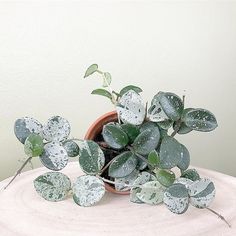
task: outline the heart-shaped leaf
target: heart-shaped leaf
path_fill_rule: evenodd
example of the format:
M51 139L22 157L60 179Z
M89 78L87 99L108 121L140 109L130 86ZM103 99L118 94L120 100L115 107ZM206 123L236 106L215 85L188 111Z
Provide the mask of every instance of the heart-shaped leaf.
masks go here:
M173 183L175 180L175 176L174 172L173 172L169 170L164 170L160 169L156 171L155 170L157 181L158 179L159 183L166 187L168 187L173 184Z
M140 133L140 131L138 127L134 125L130 124L122 124L121 127L122 129L127 135L129 137L130 143L134 143L133 142L135 139Z
M108 72L104 72L103 76L104 75L103 83L103 87L107 87L111 84L112 78L110 73Z
M163 200L168 209L172 212L176 214L181 214L185 212L188 208L189 204L188 190L187 189L183 184L177 183L176 183L167 188L164 194L164 198Z
M123 123L127 123L135 125L139 125L143 123L146 114L145 107L142 100L140 95L134 91L132 90L130 90L124 94L120 99L119 102L116 107L117 112L119 117L123 122Z
M136 194L141 192L142 189L139 187L135 187L135 185L137 186L145 184L147 182L156 180L154 176L149 173L150 172L143 171L143 172L139 174L135 181L133 183L134 187L131 188L130 195L130 201L136 203L143 203L136 195Z
M75 183L74 184L72 189L73 191L73 198L76 204L85 207L91 206L95 204L101 200L105 193L105 187L103 181L98 178L94 176L85 176L85 175L77 178Z
M97 71L98 67L98 65L97 64L93 64L89 66L86 71L84 77L85 78L89 76L95 72Z
M151 151L148 155L148 161L151 165L156 166L158 166L160 162L160 158L156 150Z
M159 152L160 158L160 168L165 169L170 169L176 166L180 162L181 158L181 154L183 150L182 145L176 140L174 138L169 136L165 136L162 141L160 148L160 154Z
M124 152L115 157L109 167L109 176L115 178L121 178L126 176L133 172L137 165L137 158L132 152L128 151L127 151L125 152Z
M141 186L141 191L136 194L137 197L143 202L148 204L155 205L159 204L163 201L163 197L165 188L157 181L149 181L151 182L147 182Z
M197 180L190 185L189 188L190 203L194 206L198 208L205 208L209 206L213 200L215 196L215 187L212 181L208 179L202 178L204 179Z
M37 134L33 134L33 133L29 135L25 141L24 146L24 150L26 155L30 157L34 157L38 156L42 154L44 149L43 139Z
M197 169L189 169L184 171L183 171L181 175L181 177L189 179L193 181L199 180L200 178L200 176L196 170Z
M139 174L139 171L135 169L135 170L128 175L122 178L115 178L115 189L118 191L126 191L130 190L132 185L133 185L134 182L137 178Z
M182 119L186 125L188 127L194 130L199 131L208 132L214 130L218 125L215 116L209 111L204 109L200 109L200 108L198 109L192 109L185 113Z
M147 155L153 150L157 147L160 140L160 133L158 127L154 127L153 129L148 129L140 133L135 140L133 144L133 148L135 152L140 154L143 155Z
M112 99L112 96L110 92L104 89L96 89L92 91L91 94L98 95L100 95L106 97L110 99Z
M189 152L185 146L181 144L182 149L181 156L179 163L177 165L182 171L186 170L189 166L190 162L190 156Z
M79 155L79 147L74 141L70 140L67 140L69 141L65 141L63 144L63 148L64 147L69 157L75 157Z
M57 142L63 141L69 136L70 132L70 126L69 122L65 119L59 116L54 116L49 119L48 119L47 123L44 127L43 130L43 134L44 138L48 141L59 141Z
M35 189L39 195L48 201L53 201L55 202L63 200L66 198L71 188L71 182L69 178L66 175L59 172L48 172L42 175L41 175L34 180L34 185Z
M120 96L122 96L130 90L132 90L136 92L137 93L141 93L142 91L142 89L136 86L132 85L129 85L125 87L120 91L119 95L120 93Z
M17 138L20 142L24 144L27 137L32 133L41 135L43 127L41 123L33 118L28 117L24 117L16 120L14 126L14 132Z
M105 125L104 124L102 134L105 141L109 146L115 149L121 149L125 147L128 143L129 140L127 135L122 129L119 125L120 124L113 123L109 123Z
M44 149L43 153L39 156L41 161L44 166L51 170L58 171L62 169L67 165L68 161L68 156L66 151L63 146L59 145L61 144L57 142L49 142L51 143L47 143L44 147Z
M94 175L99 173L103 167L105 163L105 159L103 151L101 149L98 144L93 141L89 140L84 140L84 141L79 143L79 150L80 148L79 155L79 163L82 170L87 174Z

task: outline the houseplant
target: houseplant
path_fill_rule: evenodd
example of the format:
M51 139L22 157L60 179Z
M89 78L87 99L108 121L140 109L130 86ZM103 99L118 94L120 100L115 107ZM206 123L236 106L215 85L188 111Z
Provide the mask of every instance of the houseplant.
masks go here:
M17 120L15 124L15 135L24 145L25 152L29 157L14 177L13 180L33 157L38 155L43 165L53 171L43 174L34 180L35 190L45 199L51 201L59 201L64 199L72 193L75 203L81 206L90 206L100 201L105 192L105 183L115 186L116 191L130 193L130 200L134 203L144 203L155 205L163 202L172 213L183 214L188 208L189 204L201 209L205 208L216 214L230 226L224 218L209 207L215 196L215 188L213 182L205 178L201 178L195 169L188 169L190 161L190 155L186 147L175 139L175 134L186 134L193 131L210 132L218 126L215 116L208 110L197 108L184 108L184 98L182 99L174 93L166 92L159 92L153 98L149 108L144 104L140 95L142 91L139 87L130 85L117 92L111 89L111 73L99 71L97 64L93 64L86 71L85 78L95 73L101 74L103 79L103 88L95 90L91 93L108 97L115 106L117 114L113 112L106 116L106 122L93 133L93 140L69 139L70 129L69 122L64 118L57 116L50 118L44 126L35 119L26 117ZM79 164L85 175L79 176L72 187L69 178L58 171L65 167L69 158L79 156ZM86 134L87 138L91 133ZM172 169L177 169L177 172Z

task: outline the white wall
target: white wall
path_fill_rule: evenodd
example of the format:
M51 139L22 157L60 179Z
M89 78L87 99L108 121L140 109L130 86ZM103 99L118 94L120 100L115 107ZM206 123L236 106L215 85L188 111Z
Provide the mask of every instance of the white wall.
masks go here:
M99 64L101 69L111 72L113 79L113 87L118 90L126 84L135 84L141 86L144 90L143 97L148 100L160 90L165 91L173 91L181 96L186 89L186 106L203 107L212 111L218 119L219 128L211 133L193 133L178 138L190 149L192 164L216 170L236 176L235 136L236 98L236 2L192 1L165 1L157 2L145 0L136 2L111 1L100 1L94 2L84 1L76 2L36 1L0 2L0 148L1 152L0 163L0 180L13 174L19 166L18 160L24 157L23 147L14 136L13 129L14 121L18 118L26 115L34 117L44 122L52 115L56 114L66 117L71 123L73 136L82 137L92 121L102 114L113 109L112 105L104 98L90 95L91 90L100 86L101 81L95 78L86 80L82 79L86 67L94 62ZM34 160L35 166L40 166L39 160Z

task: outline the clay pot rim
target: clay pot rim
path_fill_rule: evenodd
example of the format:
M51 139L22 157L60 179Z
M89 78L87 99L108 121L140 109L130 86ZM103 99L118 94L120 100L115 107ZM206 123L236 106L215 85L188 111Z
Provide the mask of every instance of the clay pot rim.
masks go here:
M96 119L89 128L85 135L84 139L87 140L94 140L95 137L101 132L104 125L105 124L113 121L117 121L117 112L115 111L110 111L112 112L108 112ZM130 194L130 191L119 191L115 190L115 188L110 185L106 183L105 182L105 187L107 191L117 194L123 195L127 195Z

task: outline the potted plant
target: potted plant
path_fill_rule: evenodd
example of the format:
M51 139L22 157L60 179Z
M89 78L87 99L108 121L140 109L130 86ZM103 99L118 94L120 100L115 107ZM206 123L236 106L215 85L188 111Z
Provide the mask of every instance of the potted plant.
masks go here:
M186 147L175 138L176 134L186 134L193 131L210 132L218 126L215 116L209 110L198 108L185 108L184 103L185 97L181 98L174 93L166 92L158 92L153 98L149 107L142 100L140 95L142 91L139 87L131 85L125 87L118 93L111 88L111 73L99 71L97 64L93 64L86 71L85 78L95 73L99 73L103 80L103 88L97 89L91 92L109 98L114 105L116 110L101 117L91 126L83 140L75 138L69 138L70 130L69 122L64 118L57 116L50 118L45 126L35 119L26 117L19 119L15 122L15 135L23 145L28 158L11 181L9 185L32 158L38 156L44 166L52 170L34 179L34 186L39 195L50 201L61 201L71 194L75 202L81 206L91 206L100 201L105 193L105 189L120 194L130 194L130 201L134 203L156 205L164 203L171 212L178 214L185 213L190 204L197 208L209 210L218 216L229 225L225 218L209 207L215 196L215 185L210 179L200 177L196 169L188 169L190 162L190 155ZM79 164L85 175L78 177L73 185L68 177L59 171L67 165L69 157L73 157L78 156Z

